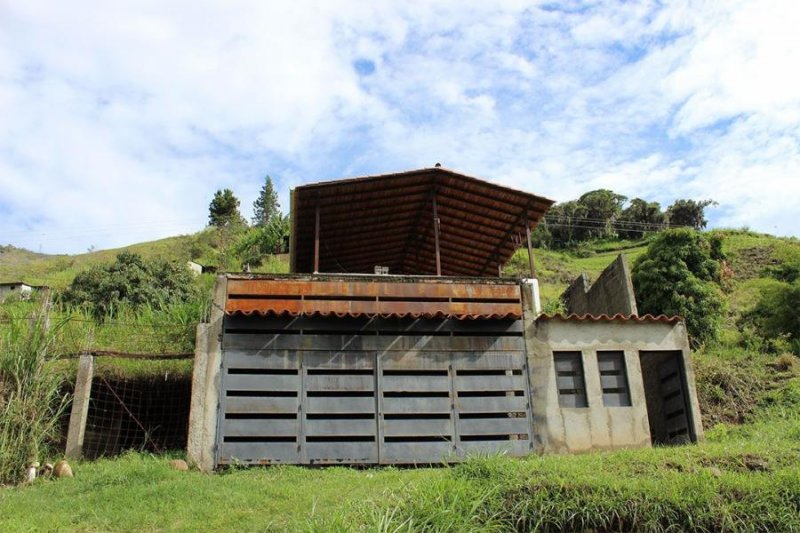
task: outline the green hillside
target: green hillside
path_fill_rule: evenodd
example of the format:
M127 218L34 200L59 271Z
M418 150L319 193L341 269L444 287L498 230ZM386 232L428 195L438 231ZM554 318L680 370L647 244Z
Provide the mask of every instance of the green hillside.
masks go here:
M512 459L498 456L477 458L455 467L406 469L388 468L365 469L284 467L231 469L214 476L170 470L167 457L133 452L118 458L75 464L76 478L54 482L41 479L28 488L0 488L0 530L109 530L120 531L165 530L435 531L622 530L661 531L800 531L800 358L768 348L737 325L740 318L776 280L776 275L800 269L800 241L741 231L721 231L726 258L723 288L727 309L721 339L694 351L693 360L707 440L697 445ZM147 309L99 325L79 316L62 349L69 352L87 337L109 349L190 352L194 323L183 309ZM555 309L560 292L582 271L594 279L621 252L633 261L646 250L646 240L593 243L576 251L536 250L536 264L546 306ZM0 276L64 287L79 270L114 257L117 250L70 256L43 256L16 249L4 249L0 257ZM218 251L202 233L127 247L145 256L186 260L199 250L209 256ZM127 376L145 374L190 376L192 361L106 361L98 359L99 372ZM520 250L506 267L506 275L524 274L527 269L527 254ZM0 315L22 309L19 302L0 305ZM66 376L74 375L74 361L62 361ZM35 508L48 508L48 513L30 513Z

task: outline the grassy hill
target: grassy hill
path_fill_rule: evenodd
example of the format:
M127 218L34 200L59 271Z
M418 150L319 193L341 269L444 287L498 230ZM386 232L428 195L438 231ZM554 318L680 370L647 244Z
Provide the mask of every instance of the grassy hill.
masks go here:
M406 469L386 468L373 469L276 467L228 470L215 476L170 470L165 456L131 453L119 458L75 464L76 478L56 482L41 480L28 487L0 490L0 531L45 530L130 531L151 530L438 531L617 530L666 531L800 531L800 361L796 355L766 352L736 326L738 317L752 306L763 289L776 281L770 272L800 265L800 241L741 231L722 231L727 262L725 289L727 316L720 341L696 350L693 359L707 440L699 445L514 459L496 456L477 458L455 467ZM582 271L594 279L621 252L633 261L645 251L646 241L595 243L574 252L536 250L536 264L546 306L554 306L561 291ZM83 267L113 258L116 250L69 256L43 256L20 250L4 250L0 255L0 280L12 276L62 287ZM210 237L198 234L131 246L126 248L147 255L186 260ZM159 326L146 330L142 324L175 320L156 313L148 317L127 317L141 321L139 334L157 347ZM524 273L528 257L520 250L508 264L507 274ZM122 346L132 339L120 331L106 330L104 343ZM108 371L125 374L141 373L143 364L110 366ZM169 349L192 349L187 337L179 337ZM157 373L165 370L163 361L152 364ZM192 372L189 363L179 374Z

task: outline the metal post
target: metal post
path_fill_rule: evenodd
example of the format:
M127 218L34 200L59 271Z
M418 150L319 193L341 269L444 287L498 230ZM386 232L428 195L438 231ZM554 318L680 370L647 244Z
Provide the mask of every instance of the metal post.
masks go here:
M435 245L436 271L436 276L441 276L441 261L440 257L439 234L439 221L437 209L436 197L435 192L432 198L433 212L434 235Z
M315 274L319 272L319 256L320 222L320 208L318 202L315 209L315 226L314 249L314 270L313 268Z
M526 212L525 219L525 226L526 232L527 244L529 263L531 278L536 278L534 266L534 262L532 249L531 236L530 226L528 218Z
M80 359L69 422L66 450L66 458L78 459L82 456L86 424L88 416L89 404L91 393L92 380L94 372L94 357L89 354L81 354Z

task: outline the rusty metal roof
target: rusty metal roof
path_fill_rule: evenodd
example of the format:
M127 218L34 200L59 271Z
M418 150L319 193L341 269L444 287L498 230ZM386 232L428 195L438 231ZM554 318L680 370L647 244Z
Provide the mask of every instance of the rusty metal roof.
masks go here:
M373 272L375 265L388 266L391 274L436 274L432 203L435 196L440 225L440 248L442 276L496 276L499 266L507 261L518 246L513 239L524 235L526 221L532 229L554 202L546 198L508 188L443 168L435 167L398 173L324 182L297 187L292 193L292 239L290 255L293 273L313 272L314 261L316 210L319 205L319 272L362 273Z
M265 278L240 276L228 278L225 311L228 315L299 316L373 317L390 318L452 318L462 320L487 319L519 319L522 315L521 291L519 285L508 283L484 283L474 280L448 280L436 278L396 281L389 277L366 277L362 279L344 278L340 279L320 277L313 279L301 279L297 277L269 277Z
M565 315L561 314L547 315L541 315L537 318L537 322L542 321L554 320L563 321L591 322L624 322L647 323L656 323L675 324L683 320L682 317L661 315L655 316L651 314L646 314L641 316L635 315L625 315L620 313L612 316L606 314L596 315L587 314L581 315L575 314Z

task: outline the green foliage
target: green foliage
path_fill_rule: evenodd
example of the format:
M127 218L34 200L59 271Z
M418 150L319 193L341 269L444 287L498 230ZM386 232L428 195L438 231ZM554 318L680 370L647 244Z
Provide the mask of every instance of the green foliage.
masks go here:
M717 202L710 200L705 200L697 201L689 199L679 199L669 206L666 212L666 218L671 226L684 226L693 228L699 230L705 228L707 224L705 216L705 208L712 206L717 205Z
M65 322L60 320L49 324L46 307L42 306L34 316L13 314L7 316L0 333L0 485L7 483L17 483L23 479L26 466L33 461L43 462L51 451L51 446L58 438L60 417L66 407L67 398L60 393L61 380L50 364L58 339L58 335Z
M265 183L260 190L258 198L253 203L254 216L252 221L254 226L266 226L270 224L274 218L281 216L277 193L274 189L271 178L268 174L265 178Z
M217 191L209 206L209 224L218 227L244 224L244 220L239 211L240 202L231 190L227 189Z
M666 218L658 202L648 202L640 198L635 198L630 201L629 206L622 211L619 218L620 224L619 235L623 238L641 238L647 233L660 231L664 229Z
M721 244L718 237L709 237L690 229L673 229L660 234L652 240L645 254L635 262L632 274L639 313L678 315L685 319L689 335L695 344L710 341L717 338L722 319L724 308L721 292L717 284L720 278Z
M596 238L603 238L616 237L616 231L613 225L622 213L622 207L628 198L607 189L600 189L585 193L578 199L578 203L585 207L586 218L580 240L586 240Z
M774 350L786 347L800 355L800 279L792 283L782 282L777 282L765 287L761 292L755 306L743 314L741 324L746 326L751 325L770 347ZM789 345L783 347L783 342Z
M121 305L129 305L135 308L145 305L159 306L188 301L197 294L193 276L186 266L156 259L147 261L137 254L122 251L113 263L95 266L78 274L69 287L61 296L61 301L66 304L89 309L98 318L114 315L116 309Z
M232 251L239 259L242 265L248 265L252 267L260 266L268 255L288 252L289 223L288 218L278 214L269 220L266 224L249 228L232 247Z

